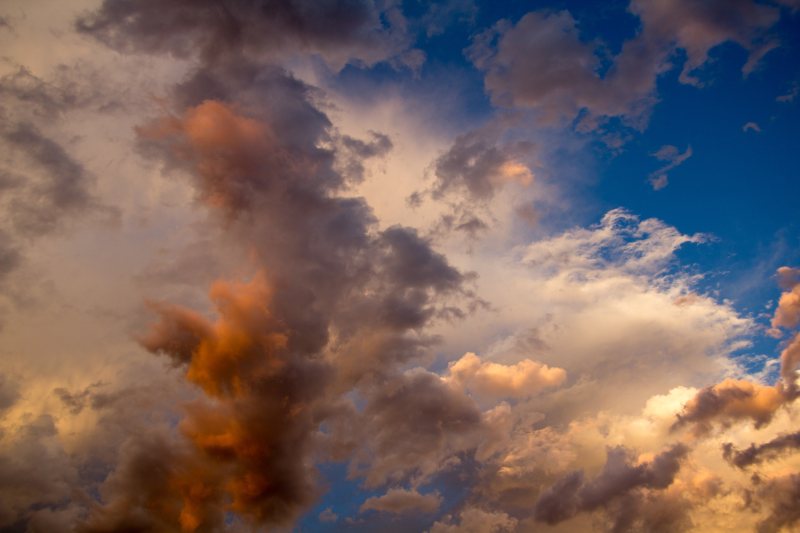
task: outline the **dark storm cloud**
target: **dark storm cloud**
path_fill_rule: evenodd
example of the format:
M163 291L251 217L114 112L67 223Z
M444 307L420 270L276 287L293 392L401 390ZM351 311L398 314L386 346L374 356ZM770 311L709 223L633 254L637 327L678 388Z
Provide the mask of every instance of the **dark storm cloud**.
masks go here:
M399 226L379 230L372 211L362 198L345 196L349 187L363 178L365 160L383 155L392 147L389 138L377 132L362 140L339 134L317 104L319 93L271 62L282 54L297 51L318 53L335 66L351 60L371 63L390 57L402 42L402 18L393 8L379 9L369 2L109 2L77 23L80 29L117 49L200 57L200 66L176 87L168 113L137 128L141 153L163 164L166 173L188 176L200 202L212 212L229 238L245 247L259 271L249 283L216 281L209 294L218 311L215 321L185 308L158 302L152 306L161 319L140 341L150 351L166 355L208 398L188 405L181 427L183 438L163 441L151 452L147 443L133 444L108 482L104 505L95 509L86 523L90 532L142 520L151 527L180 527L197 532L217 528L220 502L229 500L231 510L252 524L289 524L317 495L315 459L359 450L357 469L377 485L392 476L418 471L466 445L454 442L480 429L480 413L468 397L447 387L434 375L405 375L400 366L425 353L436 340L422 332L433 320L473 297L464 287L469 278L449 265L415 230ZM139 460L166 475L153 489L142 487ZM420 413L412 425L402 423L410 405ZM357 409L348 394L357 392L364 406ZM369 444L379 434L380 454Z
M723 445L723 454L725 459L733 465L739 468L743 468L766 461L773 460L785 455L789 454L800 448L800 432L781 435L765 443L756 445L754 442L747 448L738 451L730 442Z
M370 64L393 57L407 48L406 22L398 9L368 0L329 0L321 1L299 0L234 0L222 2L211 0L178 0L162 1L106 0L96 12L88 14L77 20L77 29L102 41L113 48L126 52L167 53L184 58L200 55L209 62L223 61L244 56L267 57L283 54L309 53L321 55L337 70L350 61Z
M671 485L681 466L681 461L688 455L689 450L685 445L677 444L660 453L651 461L636 465L632 464L630 452L622 447L608 448L606 464L596 478L586 481L582 471L577 471L567 474L542 493L534 506L534 518L552 525L570 518L579 512L586 512L601 508L609 509L621 498L627 497L634 491L641 489L663 490ZM640 517L627 517L623 522L631 523ZM623 518L618 515L617 520Z
M57 431L54 419L48 415L41 415L3 434L2 443L0 447L0 530L25 530L26 524L42 510L54 510L66 507L69 503L78 480L78 473L71 463L67 454L61 447L56 437ZM63 525L54 531L66 531Z

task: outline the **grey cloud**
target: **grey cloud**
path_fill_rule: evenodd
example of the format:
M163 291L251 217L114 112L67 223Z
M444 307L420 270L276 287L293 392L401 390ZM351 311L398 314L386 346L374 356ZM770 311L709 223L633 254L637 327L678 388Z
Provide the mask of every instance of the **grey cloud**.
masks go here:
M685 50L688 57L680 76L682 82L694 84L701 83L693 73L707 61L709 50L726 41L733 41L753 53L760 53L758 47L763 44L764 32L778 21L780 13L775 8L748 0L717 0L699 3L688 0L672 0L665 2L649 2L642 0L632 0L630 10L642 19L643 33L649 39L671 44Z
M673 425L673 430L690 425L694 427L695 432L702 434L709 431L715 421L727 426L736 420L751 419L757 429L769 423L779 408L794 399L795 395L779 386L772 387L745 381L726 380L721 383L703 388L686 404Z
M10 380L8 376L0 374L0 417L3 412L14 405L20 397L19 387L16 383Z
M787 527L797 524L800 518L800 474L791 474L786 476L770 480L758 491L765 501L771 505L768 516L758 524L756 529L758 533L777 533Z
M89 178L83 166L71 157L62 146L44 135L32 124L22 123L11 129L2 132L2 139L14 150L26 154L32 162L42 173L44 179L34 184L23 198L17 198L15 202L8 207L14 229L24 235L39 235L53 231L58 223L64 215L93 207L93 201L87 189Z
M677 147L670 145L665 145L651 155L655 158L666 163L663 167L651 173L648 179L654 190L659 190L665 187L668 183L668 172L675 168L683 163L693 155L692 146L688 146L685 151L681 152Z
M481 414L473 400L460 391L450 388L435 374L420 371L395 377L384 383L377 384L371 395L371 399L365 410L362 422L364 430L363 448L356 453L356 460L352 466L353 471L365 476L367 486L378 486L391 481L400 482L414 475L425 475L437 470L441 462L461 451L476 448L482 431ZM409 417L408 413L415 413L415 417Z
M386 135L378 132L369 131L370 141L365 141L344 135L339 139L344 157L342 173L350 177L355 182L359 182L363 180L365 175L364 162L369 159L383 157L391 150L393 146L390 138Z
M583 471L575 471L563 476L541 494L534 505L534 516L536 520L550 524L556 524L572 517L578 512L580 504L578 492L585 482Z
M776 459L784 455L791 453L796 450L800 449L800 432L781 435L765 443L756 445L754 442L749 447L742 450L738 450L730 443L723 444L723 455L726 460L733 465L739 468L745 468L762 462Z
M183 501L182 495L171 488L181 483L182 477L191 474L187 466L182 460L182 451L177 449L168 437L153 434L127 443L121 450L118 467L105 482L102 488L104 496L108 503L106 507L93 509L92 514L84 521L79 522L75 530L80 533L102 533L114 531L178 531L183 529L184 522L178 519ZM199 532L222 531L222 508L207 504L219 495L212 493L199 495L205 501L203 523L193 529ZM197 486L207 490L203 479L193 479ZM192 496L188 486L183 488L186 498L191 500Z
M6 232L0 230L0 281L7 275L16 269L20 264L22 260L22 255L16 243L10 238Z
M86 169L58 142L44 133L33 123L9 118L0 129L0 221L5 227L0 230L0 277L8 274L20 266L24 257L25 244L33 239L60 231L71 222L92 215L97 215L114 221L118 215L116 210L99 202L91 193L93 181Z
M97 394L95 390L103 384L99 382L89 386L82 390L77 392L70 392L66 389L62 387L58 387L53 391L67 408L73 415L79 414L85 408L93 404Z
M61 447L57 438L57 430L53 418L47 415L42 415L19 426L12 428L4 434L0 454L0 529L24 528L27 522L38 512L45 509L56 510L68 507L73 488L77 486L78 474L66 452Z
M535 149L534 143L523 141L503 143L487 132L477 130L458 136L451 147L434 162L434 169L436 180L433 190L433 198L440 198L449 191L462 189L474 200L486 200L491 198L497 189L506 183L520 177L510 174L512 164L518 167L517 172L523 171L530 172L518 161L530 158Z
M652 461L632 466L630 452L622 447L608 449L606 463L600 473L593 479L586 481L581 471L572 472L563 477L541 494L534 507L534 515L536 519L551 524L555 524L570 518L579 512L586 512L601 508L608 508L620 498L628 497L632 491L643 489L662 490L671 485L681 465L689 450L685 445L676 444L657 455ZM635 517L631 517L626 520L633 521Z
M624 43L619 54L610 59L611 67L601 76L601 49L598 43L586 42L580 36L578 25L569 12L530 12L513 25L503 22L476 38L468 53L477 67L485 72L485 88L498 106L535 109L546 123L580 118L577 128L581 130L594 130L606 117L620 117L630 126L641 128L646 123L650 109L657 100L656 83L658 76L671 68L671 54L676 48L685 50L688 57L680 76L682 83L701 84L696 72L706 62L711 48L728 41L734 41L751 52L751 58L743 68L745 74L749 73L763 55L777 45L764 35L779 19L778 9L748 0L717 0L699 3L688 0L672 0L661 2L633 0L628 9L641 20L642 28L636 36Z
M340 136L326 115L317 107L315 90L257 54L259 49L298 45L306 51L341 53L369 62L360 46L372 46L371 3L282 3L272 11L261 11L255 3L228 4L218 9L207 2L108 2L78 25L118 49L201 56L200 67L175 89L171 112L138 128L141 153L163 164L165 172L187 175L201 203L208 207L229 240L239 243L262 272L249 283L213 283L210 295L219 309L216 323L189 309L161 303L153 304L160 320L140 341L150 351L165 355L210 399L189 405L182 423L183 438L169 438L154 449L170 448L168 476L178 477L172 487L189 478L208 487L209 498L176 505L179 489L167 494L141 488L139 469L126 466L138 455L131 452L108 483L109 492L86 523L117 527L133 517L171 528L185 514L206 528L215 527L220 498L232 500L236 513L253 525L286 525L312 501L317 491L314 458L354 449L353 435L325 434L321 427L367 429L380 454L368 447L358 455L358 467L371 484L418 471L468 444L460 442L480 428L480 413L470 399L449 389L434 375L405 376L399 369L436 341L423 330L440 315L472 296L464 287L470 278L454 268L412 229L396 226L381 230L364 199L345 196L350 184L360 179L364 160L387 152L391 141L377 133L366 141ZM363 399L363 409L355 409L348 399L351 393ZM320 23L328 29L304 41L306 31L314 32ZM410 408L421 414L413 424L406 418ZM331 21L349 12L347 24L337 25ZM149 498L166 502L148 511ZM377 45L370 52L385 55Z
M393 57L406 49L409 41L406 31L406 22L398 9L391 7L383 8L368 0L328 0L321 2L302 0L281 1L273 0L264 2L244 0L226 2L177 0L115 1L106 0L97 11L86 15L77 21L77 29L102 41L113 48L126 52L167 53L184 58L199 54L209 62L219 62L243 56L257 57L302 52L321 55L337 70L352 60L370 64Z

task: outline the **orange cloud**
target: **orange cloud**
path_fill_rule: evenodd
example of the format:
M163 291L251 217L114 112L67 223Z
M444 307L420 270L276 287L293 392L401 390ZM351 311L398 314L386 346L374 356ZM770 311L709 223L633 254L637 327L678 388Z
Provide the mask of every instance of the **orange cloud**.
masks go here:
M528 359L524 359L513 365L505 365L487 361L482 361L475 353L467 353L457 361L450 364L449 369L450 374L448 379L478 394L497 397L523 397L532 395L546 388L560 385L566 378L566 371L560 368L550 367L544 364Z

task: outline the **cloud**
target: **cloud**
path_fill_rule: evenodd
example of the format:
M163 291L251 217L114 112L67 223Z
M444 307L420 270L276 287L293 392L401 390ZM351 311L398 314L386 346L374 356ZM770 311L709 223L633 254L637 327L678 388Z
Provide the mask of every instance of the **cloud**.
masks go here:
M654 190L660 190L667 186L668 182L668 177L667 173L684 162L693 155L691 146L688 146L682 154L679 149L671 145L664 145L652 155L657 159L667 163L663 167L651 173L648 179Z
M593 130L607 117L620 117L631 126L642 128L646 123L650 108L657 102L656 83L659 76L671 68L671 55L675 49L685 50L687 58L680 75L680 82L696 85L702 84L695 72L707 62L710 49L728 41L736 42L750 52L750 58L743 68L744 75L752 71L761 57L778 44L766 38L765 33L780 18L778 9L746 0L705 2L701 5L685 0L650 2L633 0L628 9L641 20L642 27L637 35L625 42L617 55L607 59L611 66L601 74L604 56L598 43L583 41L577 22L569 12L528 12L515 25L504 21L476 37L468 54L477 67L485 73L484 84L494 104L505 107L528 108L536 111L545 124L580 117L578 129Z
M800 284L800 269L783 266L778 268L777 272L778 284L783 289L791 289L796 285Z
M165 206L177 236L165 235L160 224L145 228L163 258L137 280L146 286L155 323L137 337L142 349L125 344L91 347L115 359L107 365L137 388L81 379L18 389L0 380L0 468L10 481L0 500L0 524L11 528L50 531L233 531L289 527L325 490L320 464L347 467L348 481L370 491L358 517L346 517L338 504L319 513L318 520L371 529L492 532L539 529L547 522L572 531L606 526L612 530L675 531L704 525L693 505L702 496L722 507L738 496L743 474L721 462L717 438L668 431L679 411L699 406L697 386L740 371L728 357L755 328L728 303L697 291L696 276L676 260L677 249L709 240L617 208L598 223L548 235L550 225L487 246L526 242L505 255L476 246L474 255L435 240L421 215L417 228L381 220L356 188L369 178L370 164L400 145L395 131L341 132L335 101L297 76L314 77L293 63L301 55L316 55L332 69L383 62L419 67L423 56L408 48L417 23L436 34L438 9L470 13L468 2L432 6L430 19L408 22L393 2L257 3L107 2L78 23L80 30L119 51L173 55L177 82L134 132L143 173L161 174L159 186L179 186L197 200ZM654 100L654 81L666 64L646 62L673 48L634 37L605 74L599 43L585 43L575 20L564 12L523 17L516 27L498 26L496 57L516 64L540 59L545 77L525 72L518 78L488 67L501 83L520 83L527 105L557 119L572 114L618 115L635 124ZM433 161L431 197L455 204L449 227L470 234L488 228L489 201L504 202L533 179L535 147L511 136L499 125L458 135ZM726 406L697 409L693 424L723 420L724 438L741 447L733 421L755 419L761 431L774 430L760 419L783 422L792 405L772 410L771 392L728 393L720 385L712 390ZM23 153L37 167L79 165L85 206L92 203L91 176L59 132L34 121L16 121L32 127L31 147L59 144L68 160ZM36 113L60 108L60 97L21 74L6 95L29 83ZM564 81L546 88L546 76L557 77L558 57L523 57L556 47L571 55ZM17 241L0 242L0 270L16 262ZM582 80L598 91L571 101L569 86ZM659 151L668 165L688 155L665 148ZM192 289L209 285L208 301L186 296ZM0 187L18 187L18 176L3 174ZM701 460L711 446L717 463ZM129 375L132 360L146 369ZM754 494L765 505L772 493ZM26 411L52 411L50 419ZM675 439L693 440L692 450ZM213 227L201 240L193 234Z
M4 104L0 106L0 114L4 118L0 131L0 222L0 278L8 275L23 264L26 250L34 239L61 232L73 222L93 216L113 225L119 216L118 211L100 201L93 192L94 178L81 162L72 155L70 146L48 131L68 111L98 101L92 91L87 91L64 74L66 67L52 80L47 81L35 76L26 68L19 66L12 72L0 77L0 92L4 97Z
M523 186L529 185L533 180L533 174L523 161L530 158L536 149L532 143L524 141L501 143L492 132L476 130L457 137L451 147L434 162L434 169L436 180L432 193L434 198L440 198L450 191L462 190L472 199L478 201L490 199L498 189L509 183L517 183Z
M334 70L340 70L350 61L362 62L368 65L391 58L407 49L409 41L402 12L390 4L384 9L369 1L336 1L321 3L299 0L263 3L248 1L230 3L221 8L211 0L187 4L179 0L166 2L150 1L138 3L105 1L97 11L80 18L76 24L78 30L94 37L116 49L127 52L166 53L185 59L198 54L210 63L237 60L241 57L274 59L300 53L320 55Z
M800 448L800 432L781 435L765 443L757 445L753 443L747 448L742 450L737 450L732 443L726 443L723 448L724 454L724 458L733 465L741 469L766 461L773 460L794 450Z
M1 413L14 405L20 396L18 384L10 380L7 376L0 374L0 413Z
M485 86L494 103L507 107L530 107L541 111L546 122L562 117L574 117L582 109L604 107L601 94L602 81L596 73L598 62L592 46L581 41L575 21L568 11L550 14L534 12L526 14L514 25L499 25L478 36L469 53L476 66L485 72ZM496 48L491 44L497 39Z
M70 505L74 487L78 485L79 473L70 462L68 454L59 441L54 418L48 414L29 418L25 423L3 427L0 443L0 528L11 529L34 520L41 511L65 509ZM53 531L67 531L63 524Z
M742 131L745 132L752 131L756 133L761 133L762 130L758 124L754 122L748 122L742 127Z
M786 527L796 524L800 519L800 515L796 503L800 494L800 475L790 474L769 481L760 492L766 501L772 505L768 516L758 523L757 528L758 533L777 533Z
M773 387L750 381L729 379L703 389L684 406L684 412L678 415L674 428L694 423L695 431L702 433L709 431L714 421L718 421L725 425L749 419L759 428L769 424L778 409L792 403L798 396L796 380L796 368L800 362L800 332L788 344L780 355L780 379ZM793 317L793 289L797 288L794 270L787 267L781 267L778 271L779 285L790 290L783 293L773 320L773 330L778 326L793 327L797 324Z
M104 504L94 509L85 524L126 524L132 520L191 530L213 529L226 508L251 525L289 524L317 495L315 463L319 457L349 458L352 471L370 487L434 473L455 454L475 446L484 423L475 402L431 373L401 370L436 342L425 330L436 319L465 315L460 305L475 298L465 286L470 278L453 267L414 229L401 226L380 227L365 200L347 195L351 186L363 179L363 160L385 154L391 146L388 136L374 131L367 140L341 135L319 107L313 89L273 63L293 46L321 54L337 69L350 60L374 63L391 55L374 38L393 39L378 20L402 21L390 12L374 12L372 4L286 5L269 18L247 3L226 6L222 16L209 4L186 10L182 3L108 4L78 23L82 30L123 51L200 55L198 67L176 88L162 115L136 128L142 154L188 182L228 238L246 250L255 274L249 282L216 281L209 292L218 312L214 320L192 309L162 302L151 305L161 319L140 341L149 351L166 355L205 396L187 405L178 435L132 444L109 480ZM169 464L154 490L139 488L140 464L157 465L162 459ZM345 25L330 25L339 16L348 19ZM409 410L421 413L411 424Z
M566 372L559 368L552 368L528 359L522 360L512 365L504 365L487 361L483 361L473 353L467 353L458 360L450 363L448 370L448 380L469 390L480 396L485 396L497 398L519 398L533 395L546 388L558 386L563 383L566 378Z
M673 481L680 468L681 461L687 456L689 449L681 443L662 452L650 462L634 465L630 464L630 453L622 447L610 448L607 452L607 461L600 473L590 481L586 481L582 471L572 472L563 477L541 494L534 507L534 515L537 520L552 524L556 524L570 518L579 512L584 512L607 506L615 499L625 496L631 491L638 489L651 489L662 490L668 487Z
M270 309L271 290L262 276L246 284L216 283L211 290L211 297L218 307L221 318L214 324L187 310L171 307L158 309L164 318L142 342L151 351L165 354L186 367L186 379L202 388L213 401L190 403L181 429L192 446L182 455L169 460L174 467L185 472L176 474L188 478L180 482L200 484L199 501L190 500L167 512L166 520L204 524L219 513L222 493L229 497L233 509L259 523L280 523L294 517L300 508L311 501L313 490L312 474L307 461L314 425L314 394L325 383L326 367L320 362L291 357L288 337ZM113 501L104 513L116 514ZM175 447L168 440L158 447ZM173 452L161 450L157 456Z
M338 516L329 506L319 514L318 518L320 522L335 522L338 520Z
M412 477L424 479L437 472L452 458L460 452L476 448L485 430L482 415L476 404L461 391L448 386L438 375L422 371L412 371L385 382L371 392L371 399L360 422L364 437L351 465L351 472L363 476L367 487L379 486L389 482L401 482ZM414 418L407 417L409 412L419 413Z
M782 328L791 329L800 325L800 283L795 283L796 279L793 271L784 270L779 272L779 280L786 290L781 295L771 324L773 328Z
M478 7L474 0L448 0L444 2L431 4L420 20L425 29L426 35L430 37L442 34L450 27L457 24L470 26L474 26L476 16L478 12Z
M778 409L784 405L786 399L781 389L748 381L728 379L718 384L704 388L689 402L685 405L684 410L678 417L677 427L689 424L694 424L698 431L709 431L711 421L718 420L724 424L729 424L740 420L751 419L758 428L770 422Z
M503 512L495 512L483 510L479 508L468 508L461 511L458 517L460 521L454 524L451 516L447 516L444 520L435 522L428 533L502 533L514 531L519 521Z
M784 384L790 392L796 392L796 370L800 362L800 332L798 332L785 349L781 353L780 359L781 367L781 375Z
M421 494L414 490L396 489L390 489L386 494L368 499L361 505L360 510L361 513L371 510L395 514L402 514L418 512L425 513L433 513L438 510L442 500L441 496L436 492L425 494Z
M665 44L671 44L685 51L688 56L680 75L682 83L701 84L695 72L707 62L710 50L727 41L733 41L749 51L752 57L765 54L764 47L774 47L773 43L766 39L764 32L778 21L780 14L776 8L747 0L736 0L732 2L717 0L700 4L687 0L671 0L659 2L648 2L641 0L633 0L629 9L642 20L643 28L642 34L645 38ZM754 64L748 60L743 70L746 75Z

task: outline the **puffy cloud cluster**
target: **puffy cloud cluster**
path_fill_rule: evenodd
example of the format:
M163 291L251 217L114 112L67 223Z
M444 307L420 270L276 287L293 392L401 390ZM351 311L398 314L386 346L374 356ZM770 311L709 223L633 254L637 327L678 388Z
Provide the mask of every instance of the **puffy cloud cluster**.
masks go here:
M800 325L800 270L787 267L781 267L778 271L779 284L785 291L781 294L775 314L772 320L772 327L791 329Z
M459 359L449 364L447 379L460 386L480 396L485 396L497 398L519 398L533 395L545 388L557 386L563 383L566 377L566 372L560 368L553 368L529 359L524 359L512 365L504 365L488 361L482 361L473 353L467 353Z
M553 524L566 520L578 512L590 511L599 507L607 506L614 500L625 496L637 489L664 489L672 483L680 467L680 461L687 455L689 450L686 446L678 444L657 455L652 461L636 465L629 464L629 452L623 448L609 449L607 462L599 474L589 482L585 481L582 471L569 473L543 492L535 504L534 515L537 520ZM621 516L616 519L625 521L614 525L613 530L625 530L632 526L631 517Z
M388 59L405 50L409 43L404 15L390 3L385 5L367 0L315 2L304 0L258 2L245 0L220 4L211 1L197 2L178 1L158 2L105 1L100 8L78 20L76 27L118 50L173 54L178 57L189 58L199 54L207 61L237 60L242 56L271 59L276 56L303 53L320 55L337 71L352 60L369 64Z
M657 98L656 83L659 76L671 68L671 55L677 49L685 51L687 57L680 75L681 83L702 84L696 72L707 62L711 49L730 40L748 49L750 56L742 71L745 75L751 72L763 55L778 45L765 32L779 20L779 9L750 0L695 2L688 0L666 0L646 1L632 0L628 10L642 22L637 35L625 42L617 56L606 58L597 42L583 39L578 23L568 11L555 12L531 11L515 23L503 22L477 37L470 51L470 56L477 67L485 72L485 87L495 104L505 106L534 109L545 123L581 117L582 129L592 129L605 117L620 117L633 126L641 127ZM611 66L604 70L602 58Z

